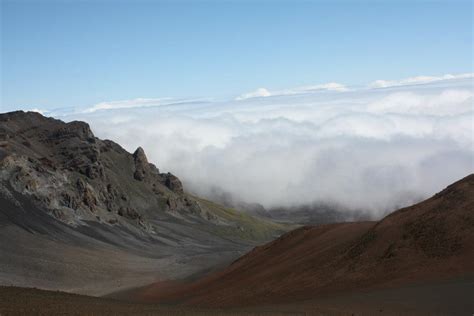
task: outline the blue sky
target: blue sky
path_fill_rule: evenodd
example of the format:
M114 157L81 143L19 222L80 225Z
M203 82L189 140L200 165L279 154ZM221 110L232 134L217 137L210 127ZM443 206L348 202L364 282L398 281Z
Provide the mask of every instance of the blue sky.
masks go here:
M2 0L1 71L1 111L33 108L50 109L66 107L86 107L105 101L168 97L233 97L260 87L277 90L298 86L337 82L349 85L361 85L379 79L397 79L420 75L437 75L472 72L473 10L471 1L349 1L345 2L297 1L181 1L175 2L153 1L16 1Z

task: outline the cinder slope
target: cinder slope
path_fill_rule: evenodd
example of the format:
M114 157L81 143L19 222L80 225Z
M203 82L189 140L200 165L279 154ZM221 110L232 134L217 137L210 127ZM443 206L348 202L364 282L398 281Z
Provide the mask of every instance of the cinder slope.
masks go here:
M219 273L212 274L190 285L183 285L161 292L159 283L135 293L136 299L177 302L193 305L214 306L234 306L254 304L272 304L307 300L352 290L397 286L460 276L474 275L474 175L469 175L424 202L396 211L378 222L343 223L301 228L286 234L274 241L253 250Z

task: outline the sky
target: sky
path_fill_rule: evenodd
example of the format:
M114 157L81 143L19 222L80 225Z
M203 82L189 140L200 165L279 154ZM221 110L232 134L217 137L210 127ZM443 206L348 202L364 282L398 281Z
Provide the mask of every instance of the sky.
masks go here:
M331 204L347 211L365 211L377 218L388 212L424 199L474 171L473 1L206 1L2 1L1 112L21 109L32 110L67 121L80 120L88 122L96 136L113 140L132 153L138 146L143 147L149 158L162 172L172 172L182 180L187 191L213 199L223 196L236 202L258 203L269 209L317 204Z
M420 75L440 75L472 72L472 1L165 1L81 1L1 0L1 108L2 112L25 108L53 109L70 107L81 108L103 102L141 98L202 98L225 99L262 87L278 90L290 87L323 84L329 82L341 82L347 85L361 85L379 79L397 79Z

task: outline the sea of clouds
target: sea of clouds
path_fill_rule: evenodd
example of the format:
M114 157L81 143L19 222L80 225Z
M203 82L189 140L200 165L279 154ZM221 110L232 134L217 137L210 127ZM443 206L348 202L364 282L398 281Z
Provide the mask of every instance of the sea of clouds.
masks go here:
M67 114L55 115L68 121L77 119L88 121L97 137L111 139L133 152L139 145L144 148L150 161L156 164L162 172L172 172L182 179L188 191L212 198L215 192L227 192L236 200L248 203L259 203L267 208L297 206L318 203L332 203L348 209L363 210L378 216L396 208L408 205L427 197L474 171L474 94L472 74L432 77L423 76L394 81L379 80L361 87L349 87L336 83L325 84L275 91L261 88L229 100L144 99L104 102Z

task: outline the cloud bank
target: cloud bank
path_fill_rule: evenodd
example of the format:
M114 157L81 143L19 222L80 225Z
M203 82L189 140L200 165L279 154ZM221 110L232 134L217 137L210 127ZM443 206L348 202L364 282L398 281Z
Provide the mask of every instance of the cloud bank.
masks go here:
M349 209L369 211L376 216L434 194L452 182L474 171L473 78L467 76L463 78L432 80L422 85L391 84L383 89L368 88L352 89L299 89L300 93L273 93L265 89L238 100L218 102L182 103L155 106L123 107L72 115L65 120L79 119L88 121L97 136L114 140L130 151L142 145L151 160L163 171L171 171L182 179L187 190L208 197L217 190L230 193L235 199L249 203L260 203L268 208L280 206L297 206L315 203L335 203Z
M473 78L474 74L470 73L463 74L458 74L456 75L448 74L441 76L419 76L407 78L400 80L377 80L368 85L371 88L383 88L397 86L409 85L424 84L439 81L451 80L456 79L462 79Z
M167 97L169 98L138 98L130 100L111 101L107 102L101 102L93 106L80 111L78 112L87 113L93 113L97 111L107 110L124 109L137 108L154 107L168 105L187 103L201 102L205 100L195 99L177 99Z

